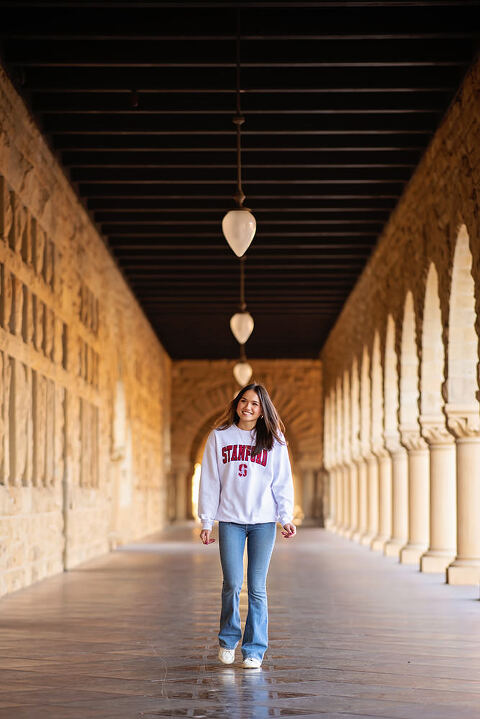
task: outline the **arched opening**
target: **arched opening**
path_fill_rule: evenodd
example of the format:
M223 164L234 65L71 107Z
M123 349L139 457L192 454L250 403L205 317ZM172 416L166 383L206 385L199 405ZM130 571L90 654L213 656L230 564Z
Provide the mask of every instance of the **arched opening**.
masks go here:
M351 377L351 454L354 459L358 458L360 447L359 448L360 425L360 386L358 372L358 362L356 357L354 357L352 362Z
M475 328L475 289L472 274L472 259L466 225L461 225L458 232L453 262L449 317L448 354L448 376L446 384L447 403L446 410L448 425L456 438L457 504L457 536L456 559L447 569L448 583L478 584L480 576L480 526L478 520L478 508L480 504L480 419L479 415L477 370L478 356L478 340Z
M350 461L351 455L351 429L350 425L351 421L350 408L351 395L350 384L350 377L347 369L343 374L343 415L342 419L343 425L343 460L347 465Z
M364 345L362 356L360 375L360 451L363 461L359 464L358 479L358 495L359 506L358 511L359 523L359 527L357 539L362 542L368 543L371 539L368 534L368 478L367 463L371 455L370 435L371 423L371 393L370 370L370 358L368 350Z
M387 556L398 557L401 550L408 540L408 473L406 452L400 443L399 420L399 400L398 359L396 349L396 329L395 322L392 316L388 314L385 341L384 370L384 425L385 445L391 456L391 537L384 547L384 551Z
M438 291L438 279L435 266L431 263L427 278L424 307L422 341L421 380L421 391L420 396L422 433L429 445L430 455L430 538L428 551L421 559L421 569L425 572L440 572L445 570L455 556L456 542L456 494L455 449L452 436L447 432L443 408L442 388L444 380L444 348L442 338L442 324L440 303Z
M418 566L421 556L428 549L430 516L429 509L429 455L427 446L420 433L419 414L419 383L418 376L419 364L416 340L416 328L413 295L409 290L406 297L403 321L401 347L400 408L400 426L402 443L408 451L408 543L400 552L400 561L405 564L413 564Z
M351 460L350 465L350 504L351 532L350 536L358 540L359 520L359 492L358 469L358 461L360 453L359 437L360 423L360 388L358 372L358 363L355 356L352 362L350 386L350 456Z
M442 324L440 304L438 289L438 279L437 272L433 263L431 262L427 278L423 320L422 344L421 383L420 399L422 416L441 419L443 402L442 393L442 387L444 379L444 348L442 338Z
M360 438L362 455L367 456L370 451L370 440L371 418L370 403L371 399L370 390L371 386L370 379L370 357L367 347L364 347L363 351L361 369L360 392Z
M448 363L447 395L449 404L476 407L478 412L478 402L476 398L477 386L478 339L475 329L475 308L474 281L472 275L472 257L469 247L469 236L465 225L460 226L454 255L452 277L449 318Z
M398 411L399 407L398 394L398 384L397 355L395 349L395 322L389 313L387 320L385 347L384 372L384 427L385 437L387 445L396 445L399 439L398 424Z
M415 320L413 297L412 292L408 291L405 302L402 330L401 349L400 405L400 423L403 436L407 434L419 435L418 412L419 389L418 384L418 358L417 354Z
M372 403L371 428L371 435L372 447L374 451L379 450L383 443L383 398L382 375L380 344L380 339L378 331L375 331L372 353L371 381Z
M343 411L342 388L342 380L339 376L336 381L336 463L337 467L336 476L337 508L337 513L338 521L337 528L341 533L345 525L345 505L344 496L343 469L342 465L343 459Z
M348 371L344 371L342 391L343 395L343 413L342 418L343 436L342 451L343 465L342 469L343 481L344 511L344 529L348 534L351 528L351 489L350 482L351 478L350 465L351 460L350 409L350 379Z

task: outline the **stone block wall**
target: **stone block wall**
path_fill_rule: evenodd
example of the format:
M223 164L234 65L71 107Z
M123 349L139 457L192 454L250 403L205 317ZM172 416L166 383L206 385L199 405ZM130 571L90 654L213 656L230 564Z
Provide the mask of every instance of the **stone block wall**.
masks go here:
M258 360L248 360L253 368L252 380L265 385L286 426L286 432L296 483L295 501L298 508L298 517L318 524L322 522L322 500L323 492L321 468L322 464L322 367L318 360ZM191 514L191 480L195 463L201 461L205 441L216 420L233 397L240 389L232 374L235 361L223 360L214 361L185 360L172 362L172 476L169 509L170 518L180 520Z
M169 470L170 362L107 249L4 72L0 68L0 594L14 590L106 551L122 542L152 533L164 523L166 515L166 480Z

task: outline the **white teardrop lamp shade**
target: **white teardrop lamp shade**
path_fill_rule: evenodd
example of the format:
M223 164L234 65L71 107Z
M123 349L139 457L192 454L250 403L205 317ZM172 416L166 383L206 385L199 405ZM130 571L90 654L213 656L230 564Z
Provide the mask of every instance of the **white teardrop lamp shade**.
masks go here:
M241 312L233 315L230 320L230 325L232 333L239 344L245 344L249 338L254 328L254 321L249 312Z
M245 386L249 381L252 375L252 369L251 365L247 362L238 362L233 369L233 373L236 380L241 387Z
M222 221L222 227L223 233L228 243L235 254L239 257L243 256L250 245L255 234L256 228L256 222L254 217L247 209L235 209L229 211L224 217Z

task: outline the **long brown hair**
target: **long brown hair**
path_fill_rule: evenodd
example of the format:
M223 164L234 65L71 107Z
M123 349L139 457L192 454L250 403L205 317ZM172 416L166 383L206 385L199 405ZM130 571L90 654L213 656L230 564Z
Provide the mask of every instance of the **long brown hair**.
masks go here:
M239 402L247 390L252 390L257 393L261 406L261 415L258 419L255 426L256 434L256 440L255 445L252 451L252 455L256 455L265 450L269 451L273 448L274 440L282 444L286 443L283 437L285 430L284 425L265 387L260 384L252 383L242 388L226 408L224 412L217 421L216 426L218 430L225 430L234 424L238 424L239 420L237 409Z

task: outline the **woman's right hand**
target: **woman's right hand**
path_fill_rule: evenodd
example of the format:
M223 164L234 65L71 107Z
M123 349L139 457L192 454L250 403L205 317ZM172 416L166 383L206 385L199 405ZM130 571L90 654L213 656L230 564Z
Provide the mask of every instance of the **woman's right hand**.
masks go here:
M203 544L207 545L215 542L215 539L211 538L210 539L211 531L211 530L202 529L201 533L200 534L200 538L203 543Z

